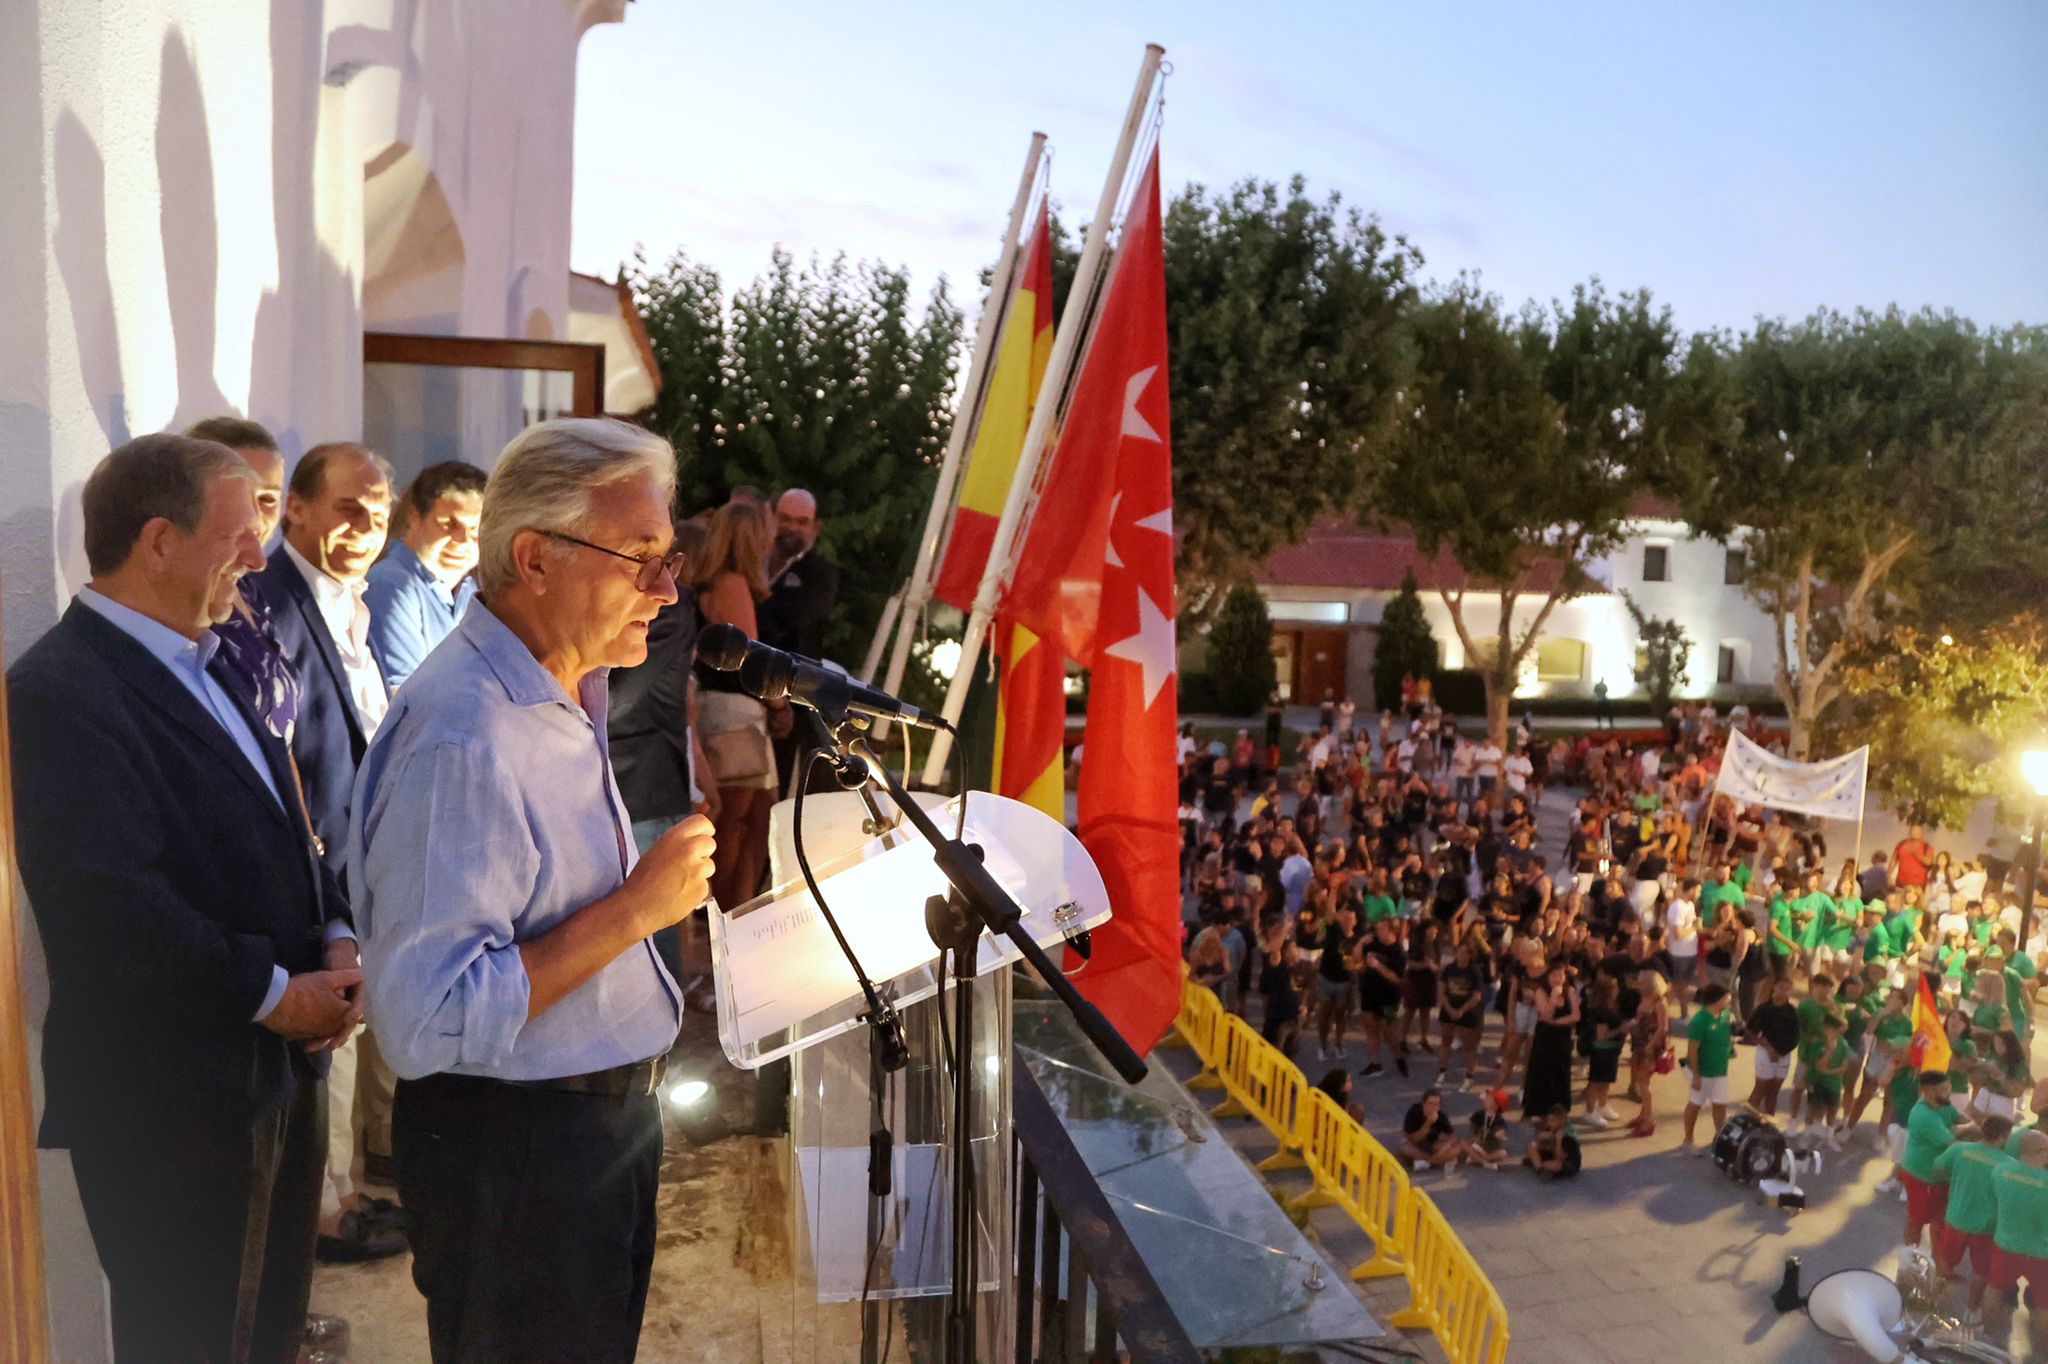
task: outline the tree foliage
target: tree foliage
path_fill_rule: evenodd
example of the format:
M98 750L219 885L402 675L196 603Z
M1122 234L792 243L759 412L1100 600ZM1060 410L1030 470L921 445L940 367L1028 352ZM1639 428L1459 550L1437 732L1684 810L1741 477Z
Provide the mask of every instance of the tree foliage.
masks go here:
M827 652L845 663L862 658L886 600L908 568L950 427L952 386L961 343L962 318L941 280L917 316L906 271L838 258L826 266L798 267L790 255L777 250L768 271L725 301L717 274L678 253L658 269L637 261L629 275L664 381L648 425L675 445L679 462L678 504L685 512L724 501L734 486L749 483L771 491L804 486L818 497L822 550L845 570Z
M1656 710L1660 714L1668 708L1685 675L1693 643L1679 622L1646 614L1633 599L1623 597L1638 628L1639 656L1633 670L1634 679L1648 694Z
M1515 677L1557 603L1591 585L1586 565L1619 545L1633 500L1642 490L1667 486L1698 444L1700 426L1685 349L1667 310L1653 308L1646 292L1608 297L1596 280L1546 310L1531 304L1513 319L1468 276L1436 289L1413 316L1415 370L1404 395L1400 431L1362 515L1409 529L1424 552L1447 550L1466 575L1464 586L1439 589L1466 654L1486 682L1489 734L1504 744ZM1465 598L1471 590L1500 594L1494 637L1481 643L1466 618ZM1533 612L1516 613L1524 599L1536 602Z
M1805 757L1817 723L1845 692L1849 657L1892 621L1914 619L1944 554L1992 570L2011 540L2002 507L2010 498L2037 509L2044 506L2041 365L2048 352L2038 331L1984 332L1950 314L1816 312L1802 322L1764 321L1732 351L1723 350L1725 420L1683 501L1694 525L1719 535L1747 525L1745 590L1772 616L1778 641L1773 683L1789 714L1791 754Z
M1193 600L1203 584L1232 579L1263 561L1275 548L1303 539L1317 515L1353 503L1374 455L1389 440L1397 418L1395 399L1406 371L1405 319L1415 300L1419 254L1340 199L1311 200L1298 176L1286 186L1247 180L1219 193L1193 184L1172 200L1164 220L1173 434L1175 511L1183 600Z
M1831 748L1871 744L1870 783L1877 794L1901 819L1954 829L1963 828L1974 806L1984 798L2030 799L2016 764L2020 749L2038 744L2048 719L2048 630L2038 616L2029 615L1964 636L1938 634L1900 626L1854 650L1842 668L1843 698L1823 719L1817 738Z
M1441 652L1419 597L1417 581L1412 571L1405 575L1398 593L1388 601L1381 615L1375 646L1372 677L1375 708L1385 710L1396 708L1400 702L1403 677L1434 678L1440 663Z
M1250 715L1262 708L1277 686L1277 667L1272 651L1272 622L1264 597L1252 587L1239 585L1228 592L1212 626L1208 640L1207 669L1220 709L1228 715Z

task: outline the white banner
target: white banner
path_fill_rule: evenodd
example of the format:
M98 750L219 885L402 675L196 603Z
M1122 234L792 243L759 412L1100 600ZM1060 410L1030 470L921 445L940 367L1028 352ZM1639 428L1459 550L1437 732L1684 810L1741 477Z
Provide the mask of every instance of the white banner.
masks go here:
M1863 818L1869 747L1865 747L1826 761L1802 763L1779 757L1735 730L1724 755L1715 789L1739 802L1804 813L1826 819L1857 822Z

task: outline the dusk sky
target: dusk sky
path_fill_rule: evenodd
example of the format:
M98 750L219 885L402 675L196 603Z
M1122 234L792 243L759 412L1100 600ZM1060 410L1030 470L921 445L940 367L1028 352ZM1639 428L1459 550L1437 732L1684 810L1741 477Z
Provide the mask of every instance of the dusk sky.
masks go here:
M1801 315L1819 306L1936 305L1991 324L2048 319L2048 4L1745 3L1398 6L1355 4L817 4L726 6L639 0L625 21L583 38L577 118L573 262L609 276L640 242L657 260L680 248L736 284L762 271L774 246L907 265L920 295L943 273L971 316L977 271L992 262L1031 130L1051 135L1053 195L1074 226L1092 211L1145 41L1162 42L1171 65L1163 138L1166 187L1304 174L1317 195L1335 190L1420 246L1435 278L1470 269L1511 302L1556 296L1595 273L1613 289L1649 286L1687 328L1748 325L1757 314Z

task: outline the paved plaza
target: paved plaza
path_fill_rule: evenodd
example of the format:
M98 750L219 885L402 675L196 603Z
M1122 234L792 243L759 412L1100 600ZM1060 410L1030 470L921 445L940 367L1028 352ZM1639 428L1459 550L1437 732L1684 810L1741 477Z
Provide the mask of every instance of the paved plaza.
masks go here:
M1603 1133L1580 1130L1585 1169L1575 1180L1542 1184L1521 1168L1417 1174L1414 1182L1437 1202L1499 1292L1511 1318L1510 1364L1719 1364L1733 1360L1810 1364L1866 1359L1861 1350L1827 1340L1798 1312L1781 1316L1770 1303L1788 1256L1800 1257L1805 1288L1839 1268L1893 1269L1903 1232L1903 1203L1873 1190L1890 1169L1874 1107L1841 1154L1824 1151L1821 1171L1802 1178L1810 1206L1794 1214L1766 1207L1754 1190L1726 1178L1709 1158L1678 1154L1686 1081L1677 1072L1655 1081L1657 1131L1648 1139L1634 1139L1620 1124ZM1416 1053L1406 1080L1393 1072L1354 1084L1367 1126L1390 1150L1398 1145L1405 1110L1436 1077L1434 1054ZM1368 1256L1365 1235L1333 1208L1312 1213L1313 1231L1349 1265ZM1577 792L1547 792L1539 812L1541 851L1558 849ZM1224 1119L1222 1130L1250 1161L1272 1154L1276 1144L1254 1119ZM1406 1304L1405 1281L1382 1278L1359 1287L1382 1319ZM1732 1097L1746 1097L1753 1078L1752 1048L1739 1047L1730 1072ZM1303 1036L1296 1059L1312 1084L1327 1070L1312 1036ZM1191 1051L1174 1047L1156 1055L1184 1081L1199 1068ZM1451 1092L1444 1107L1462 1133L1478 1094ZM1310 1187L1304 1171L1269 1175L1274 1187L1292 1192ZM1498 1044L1498 1016L1490 1014L1482 1071L1487 1074ZM1355 1028L1347 1063L1354 1072L1366 1059ZM1614 1106L1631 1119L1624 1069ZM1711 1117L1702 1114L1697 1137L1711 1144ZM2005 1347L2026 1359L2023 1331ZM2035 1072L2041 1074L2043 1051L2036 1033ZM1518 1128L1510 1148L1519 1156L1524 1144ZM1510 1114L1520 1113L1519 1087Z

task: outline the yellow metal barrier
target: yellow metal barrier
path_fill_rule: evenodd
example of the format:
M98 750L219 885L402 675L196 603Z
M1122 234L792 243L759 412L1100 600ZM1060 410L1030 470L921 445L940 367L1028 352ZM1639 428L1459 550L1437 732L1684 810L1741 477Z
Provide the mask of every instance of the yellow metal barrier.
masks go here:
M1223 1088L1223 1082L1217 1072L1226 1014L1218 997L1212 990L1191 981L1184 981L1180 1010L1175 1021L1175 1028L1202 1061L1202 1071L1186 1083L1189 1090L1211 1090Z
M1301 1133L1304 1161L1316 1180L1313 1188L1293 1201L1296 1208L1337 1206L1360 1225L1374 1245L1374 1255L1351 1272L1353 1280L1395 1276L1408 1271L1403 1252L1404 1210L1412 1192L1410 1175L1400 1162L1321 1089L1309 1092Z
M1299 1069L1241 1018L1225 1015L1226 1039L1220 1072L1228 1098L1211 1113L1217 1117L1249 1116L1255 1118L1279 1141L1279 1151L1256 1166L1262 1172L1299 1168L1305 1163L1300 1153L1300 1125L1310 1087Z
M1389 1319L1396 1328L1430 1330L1454 1364L1504 1364L1509 1337L1507 1314L1499 1296L1428 1194L1411 1189L1404 1201L1402 1239L1410 1290L1410 1305Z
M1186 980L1174 1028L1203 1061L1203 1072L1188 1083L1190 1089L1225 1089L1226 1098L1213 1115L1256 1117L1280 1143L1280 1151L1257 1167L1264 1171L1306 1166L1315 1185L1290 1204L1297 1209L1336 1206L1360 1226L1374 1245L1374 1255L1351 1271L1354 1280L1405 1275L1410 1287L1410 1304L1390 1320L1399 1329L1429 1329L1454 1364L1504 1364L1509 1337L1507 1314L1497 1293L1428 1194L1413 1189L1407 1167L1323 1091L1309 1087L1300 1070L1240 1018L1226 1013L1214 992Z

